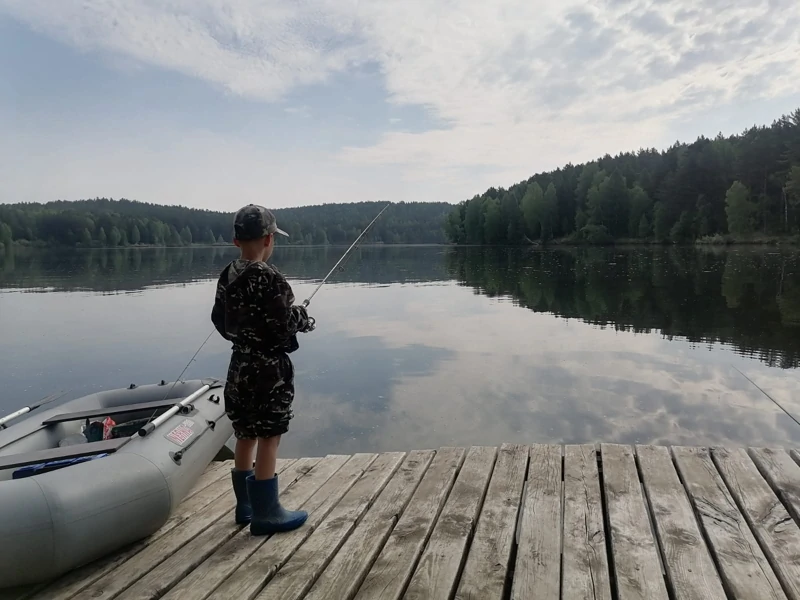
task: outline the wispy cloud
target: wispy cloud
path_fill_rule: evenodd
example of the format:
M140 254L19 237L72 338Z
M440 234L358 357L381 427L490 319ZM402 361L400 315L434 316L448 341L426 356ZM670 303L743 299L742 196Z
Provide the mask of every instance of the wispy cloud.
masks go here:
M290 3L273 0L0 0L0 10L44 33L89 52L97 52L171 70L210 82L229 93L271 103L312 84L322 84L341 74L377 65L389 104L423 107L441 127L416 133L400 132L388 126L376 144L340 147L338 159L349 165L399 165L413 179L462 177L460 170L481 166L505 177L526 177L532 170L674 139L670 133L671 122L739 101L796 95L800 69L800 5L794 0L610 0L552 2L541 0L403 2L380 0L362 3L337 0L302 0ZM286 114L305 114L303 106L290 106Z

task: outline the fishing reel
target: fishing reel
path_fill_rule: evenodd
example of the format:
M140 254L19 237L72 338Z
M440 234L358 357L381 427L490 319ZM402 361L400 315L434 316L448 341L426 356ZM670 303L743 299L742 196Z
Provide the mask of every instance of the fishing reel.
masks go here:
M303 332L310 332L314 331L316 326L315 323L315 318L310 316L308 318L308 323L306 327L307 328L304 328Z

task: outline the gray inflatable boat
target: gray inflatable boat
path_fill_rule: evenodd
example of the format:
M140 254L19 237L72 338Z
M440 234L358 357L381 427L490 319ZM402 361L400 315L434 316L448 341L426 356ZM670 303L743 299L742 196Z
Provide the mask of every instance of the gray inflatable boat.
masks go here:
M0 588L44 582L158 531L233 433L223 407L222 383L216 380L196 380L174 383L164 383L96 393L41 411L33 411L6 424L0 432Z

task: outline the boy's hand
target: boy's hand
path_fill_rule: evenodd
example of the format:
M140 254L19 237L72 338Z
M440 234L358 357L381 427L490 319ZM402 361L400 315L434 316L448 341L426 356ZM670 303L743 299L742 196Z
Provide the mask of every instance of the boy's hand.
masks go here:
M315 328L315 319L309 316L305 307L301 305L293 307L299 314L299 325L297 331L300 333L305 333L313 331Z

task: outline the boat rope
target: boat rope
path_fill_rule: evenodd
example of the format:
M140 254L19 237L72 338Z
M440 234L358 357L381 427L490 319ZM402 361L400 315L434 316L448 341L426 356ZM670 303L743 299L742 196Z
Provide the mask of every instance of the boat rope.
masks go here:
M776 400L771 396L751 379L735 366L736 365L731 364L731 366L760 391L779 408L791 419L800 427L800 421L796 418Z

